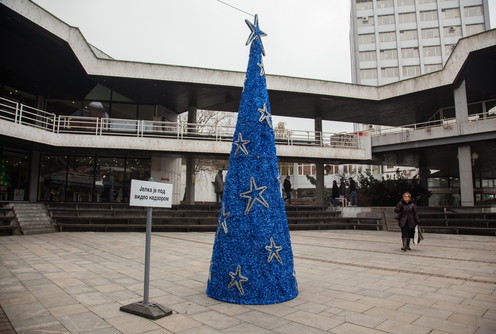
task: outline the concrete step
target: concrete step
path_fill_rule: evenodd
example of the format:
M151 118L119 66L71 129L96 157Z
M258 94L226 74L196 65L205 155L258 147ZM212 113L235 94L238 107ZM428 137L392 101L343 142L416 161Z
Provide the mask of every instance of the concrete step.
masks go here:
M56 227L52 222L47 210L44 204L32 203L14 203L14 209L15 213L23 234L32 234L51 233L56 232Z

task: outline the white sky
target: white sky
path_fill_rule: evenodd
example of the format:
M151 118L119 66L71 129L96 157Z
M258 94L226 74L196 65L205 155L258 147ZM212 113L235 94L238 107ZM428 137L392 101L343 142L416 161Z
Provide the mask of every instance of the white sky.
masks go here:
M245 44L250 31L243 20L248 19L253 22L253 17L215 0L32 0L70 26L78 27L87 41L116 59L238 71L246 71L249 49ZM344 82L351 82L351 72L349 38L350 0L222 0L251 14L258 14L260 29L269 36L262 38L266 54L264 61L267 74L281 75ZM293 122L284 118L289 129L313 128L313 120ZM341 128L337 122L325 122L324 131L352 131L350 124ZM491 27L496 25L496 0L489 0Z

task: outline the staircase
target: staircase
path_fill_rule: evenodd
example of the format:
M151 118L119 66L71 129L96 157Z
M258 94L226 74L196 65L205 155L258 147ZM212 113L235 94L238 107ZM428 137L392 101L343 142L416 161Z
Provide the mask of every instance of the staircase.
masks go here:
M23 235L46 233L51 233L56 231L54 224L53 224L44 204L40 203L14 203L14 211L22 233Z

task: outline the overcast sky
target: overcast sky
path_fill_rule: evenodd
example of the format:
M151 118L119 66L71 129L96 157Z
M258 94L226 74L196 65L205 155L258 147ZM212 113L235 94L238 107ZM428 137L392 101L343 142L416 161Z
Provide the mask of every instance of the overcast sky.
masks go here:
M215 0L33 0L39 5L69 25L79 28L87 41L116 59L238 71L246 71L249 49L245 44L250 32L244 20L248 19L253 22L253 17ZM258 14L260 29L269 36L262 38L266 54L264 61L266 74L272 74L344 82L351 82L351 73L349 39L350 0L222 0L229 4L251 14ZM496 22L496 0L489 0L492 28Z

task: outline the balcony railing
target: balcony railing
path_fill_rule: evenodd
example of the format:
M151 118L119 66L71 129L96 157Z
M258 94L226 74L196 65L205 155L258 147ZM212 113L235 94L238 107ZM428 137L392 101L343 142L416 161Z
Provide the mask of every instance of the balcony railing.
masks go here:
M66 133L99 136L114 136L166 138L189 140L231 141L236 127L225 125L214 125L194 123L188 123L180 121L175 122L144 120L139 120L58 115L42 110L30 107L20 103L0 97L0 119L22 125L34 127L58 134ZM358 149L360 142L358 133L338 133L301 130L275 129L274 133L277 145L304 145L339 148Z

